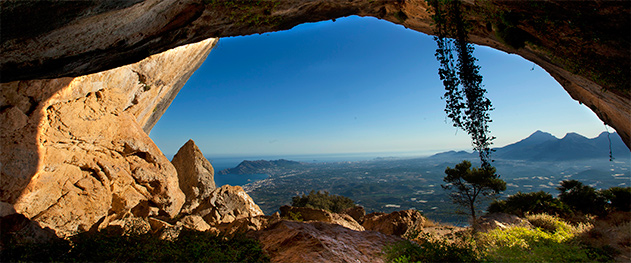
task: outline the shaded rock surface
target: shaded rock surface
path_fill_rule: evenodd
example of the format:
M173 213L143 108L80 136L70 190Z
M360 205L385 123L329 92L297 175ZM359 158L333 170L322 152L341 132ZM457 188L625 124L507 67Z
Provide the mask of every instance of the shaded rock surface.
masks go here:
M324 210L305 207L300 207L286 206L287 205L280 207L280 216L283 218L295 219L307 221L314 221L325 222L339 225L353 230L360 231L366 230L357 222L350 216L346 214L340 214L334 213Z
M232 236L236 234L262 230L277 222L281 220L279 213L275 213L270 216L261 215L253 217L241 218L236 220L229 223L224 223L216 226L217 230L223 234L228 236Z
M15 244L28 243L42 243L54 241L58 238L53 229L47 228L43 228L36 222L30 220L21 214L13 214L0 217L0 251L7 245L11 243Z
M179 181L179 185L186 197L186 201L183 207L183 212L186 213L194 209L199 205L199 201L205 199L210 196L210 193L216 188L214 180L214 170L210 162L205 158L200 150L195 144L193 140L188 140L178 151L171 161L177 171Z
M195 69L199 67L215 44L216 38L182 47L149 57L138 63L82 77L45 80L19 81L0 84L0 118L9 119L11 125L0 128L0 200L3 204L3 211L11 211L6 204L13 207L14 211L56 231L59 236L70 235L82 230L91 229L96 223L113 222L129 213L141 217L162 215L170 217L178 214L184 202L184 195L180 189L176 170L146 133L158 119Z
M264 214L260 208L240 186L236 186L224 185L223 187L217 188L205 199L200 201L200 205L196 209L192 211L193 215L201 216L209 225L213 226L225 223L229 223L238 219L258 216Z
M382 247L403 239L373 231L355 231L336 224L321 222L299 222L282 220L261 231L249 234L260 241L264 251L270 255L272 262L384 262L382 255Z
M396 211L389 214L377 212L366 215L363 220L362 225L366 230L371 230L380 232L385 234L392 235L402 236L409 231L421 231L426 220L419 211L413 210L405 210L401 211Z

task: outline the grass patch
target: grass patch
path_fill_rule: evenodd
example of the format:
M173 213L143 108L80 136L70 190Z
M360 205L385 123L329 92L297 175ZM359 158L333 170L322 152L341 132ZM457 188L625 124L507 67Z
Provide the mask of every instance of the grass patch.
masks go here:
M526 215L533 226L532 228L517 226L493 230L486 233L455 232L439 238L423 232L409 241L403 241L384 248L384 256L387 262L403 263L408 262L608 262L613 260L631 234L623 234L624 229L630 226L628 221L621 222L618 242L620 247L612 247L604 243L594 244L586 242L586 238L595 233L594 225L587 223L571 224L555 216L544 214Z
M450 242L445 239L439 238L435 238L427 234L422 234L412 241L402 241L386 247L385 252L385 256L388 262L404 263L411 262L480 262L480 256L475 247L475 242L471 239L463 236L456 242Z
M588 246L582 242L576 237L588 231L592 226L588 224L571 225L556 217L543 214L526 216L535 227L534 229L516 226L505 229L497 229L484 233L479 234L478 240L478 244L486 260L494 262L593 262L609 261L612 259L610 255L601 250Z

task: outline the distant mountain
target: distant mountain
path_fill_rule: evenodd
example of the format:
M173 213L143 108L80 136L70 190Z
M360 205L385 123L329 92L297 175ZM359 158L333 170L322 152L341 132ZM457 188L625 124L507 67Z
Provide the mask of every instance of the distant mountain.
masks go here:
M528 137L515 143L499 148L495 148L495 152L492 153L492 159L499 159L535 161L567 161L587 159L605 159L609 158L609 139L611 139L611 148L614 159L629 160L631 153L616 132L608 135L606 132L601 133L598 137L590 139L576 133L568 133L563 138L559 139L549 133L537 131ZM445 158L449 157L465 159L468 158L477 158L477 153L456 152L452 151L434 155L432 158Z
M548 133L537 131L527 138L518 142L506 146L501 148L497 148L493 155L496 159L509 159L535 161L564 161L599 158L609 158L609 140L606 132L601 133L597 138L590 139L576 133L568 133L561 140ZM615 158L629 158L630 152L616 133L613 133L608 135L611 140L611 148Z
M470 153L465 151L447 151L449 152L444 152L435 154L427 158L436 159L464 159L469 159L473 157L471 156L478 156L474 153Z
M266 170L280 168L289 168L302 165L300 162L293 161L282 159L269 161L264 160L250 161L246 160L242 162L237 166L235 168L231 168L220 171L216 173L222 175L229 174L254 174L261 173L261 171Z

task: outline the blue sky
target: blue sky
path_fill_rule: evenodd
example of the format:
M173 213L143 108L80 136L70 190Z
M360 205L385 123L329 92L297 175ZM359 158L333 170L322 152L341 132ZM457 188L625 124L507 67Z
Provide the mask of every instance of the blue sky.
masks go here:
M426 153L450 150L471 150L470 140L466 133L456 130L445 117L442 85L437 75L438 65L434 56L436 45L430 36L375 18L349 17L330 21L300 25L287 31L221 39L202 66L192 76L149 135L168 157L173 154L189 139L193 139L206 156L273 155L320 154L370 152L403 152ZM485 87L495 109L491 113L490 131L497 137L494 146L500 147L526 137L538 129L562 138L567 132L577 132L591 138L606 130L604 125L588 108L573 100L547 72L525 59L486 47L476 46L475 56L479 59Z

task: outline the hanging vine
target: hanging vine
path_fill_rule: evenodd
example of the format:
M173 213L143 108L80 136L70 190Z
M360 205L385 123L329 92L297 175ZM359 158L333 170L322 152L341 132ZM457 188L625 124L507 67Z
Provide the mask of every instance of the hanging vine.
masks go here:
M456 0L429 0L429 4L433 7L435 13L433 17L436 29L436 35L434 39L438 46L435 55L440 65L438 73L445 88L444 98L446 102L445 112L452 122L454 127L461 129L468 133L471 137L474 150L478 152L483 167L490 167L492 149L490 147L495 137L491 136L488 125L491 121L489 113L492 109L492 105L489 99L485 97L486 91L482 84L482 77L479 72L480 67L476 63L477 59L473 55L474 47L467 42L467 23L464 18L460 1Z

